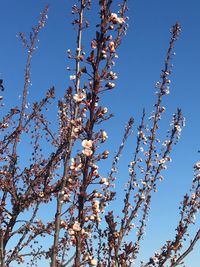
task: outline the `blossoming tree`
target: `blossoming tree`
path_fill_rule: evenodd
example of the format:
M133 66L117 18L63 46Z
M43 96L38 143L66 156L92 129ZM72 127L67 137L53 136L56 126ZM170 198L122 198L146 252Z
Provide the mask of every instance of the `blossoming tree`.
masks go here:
M30 84L30 72L32 56L35 50L39 32L44 27L47 17L48 7L44 8L37 26L32 29L28 40L23 33L19 34L27 54L22 102L20 107L13 107L1 118L0 127L1 132L0 147L0 267L12 266L17 262L23 266L39 266L42 257L53 267L76 266L132 266L140 253L140 244L143 238L151 203L152 194L157 191L158 182L163 180L163 172L171 160L170 152L179 139L184 120L180 108L174 114L165 140L160 140L158 134L159 125L164 112L163 98L167 97L170 89L171 59L175 43L181 30L179 22L172 27L170 40L160 80L156 85L156 99L153 111L147 126L145 109L142 115L136 138L136 149L128 167L129 175L125 186L121 213L115 214L110 207L117 197L114 188L118 163L121 154L134 125L134 119L130 118L125 128L121 143L111 164L111 168L106 178L102 175L101 162L109 159L109 151L104 149L108 136L103 122L112 118L108 107L102 106L102 98L106 97L107 92L114 89L117 75L114 71L114 63L117 56L117 51L126 32L128 20L127 13L127 0L121 0L118 12L114 14L115 0L99 0L97 13L99 21L92 39L83 45L82 37L90 26L85 13L90 11L96 2L89 0L79 0L72 8L72 13L75 17L73 21L77 34L76 47L68 51L68 58L74 63L75 69L68 68L71 82L63 97L58 103L58 112L59 124L57 130L52 129L45 110L55 97L55 90L53 86L40 101L32 104L32 110L28 113L26 109L28 91ZM179 266L191 251L200 237L200 230L192 237L190 243L185 242L189 226L195 222L195 216L200 206L200 162L194 165L195 172L190 193L185 195L180 207L180 215L174 239L168 240L146 263L142 261L140 267L155 266ZM21 163L19 149L21 142L31 139L32 152L26 163ZM38 215L42 209L48 211L51 206L54 211L46 222L45 216ZM47 141L52 151L47 155L43 150ZM3 80L0 80L0 89L4 90ZM3 104L3 93L0 100ZM135 230L137 224L137 235Z

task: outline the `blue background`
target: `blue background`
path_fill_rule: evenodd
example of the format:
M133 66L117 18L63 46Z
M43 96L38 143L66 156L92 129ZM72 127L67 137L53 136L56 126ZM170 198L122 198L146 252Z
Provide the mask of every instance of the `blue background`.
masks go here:
M109 137L108 145L112 153L116 150L116 144L120 144L120 136L122 135L124 126L130 116L134 116L136 122L135 127L139 123L143 106L150 114L155 98L154 91L154 84L159 78L169 40L169 29L178 20L182 26L182 32L175 49L176 55L173 61L174 66L171 78L172 82L170 95L166 99L166 109L165 119L162 124L161 135L167 131L171 115L180 106L186 119L186 126L183 131L180 142L174 149L172 155L173 160L168 169L164 174L165 178L158 191L154 196L148 224L146 238L142 246L142 258L146 259L168 239L173 238L178 218L178 207L184 193L189 190L193 176L193 166L199 158L197 151L200 147L199 136L199 109L200 89L199 85L200 71L199 65L200 59L200 14L200 2L196 0L189 1L185 0L140 0L130 1L128 14L130 18L128 31L119 50L119 58L116 62L115 70L119 76L116 89L104 95L104 102L116 116L104 125ZM4 78L6 108L20 103L18 97L21 93L23 85L23 74L25 63L25 54L20 41L16 36L21 31L28 33L33 25L38 21L39 13L46 3L50 3L49 18L45 27L41 32L40 37L39 48L36 52L33 59L31 81L33 85L30 89L29 102L39 99L50 86L55 85L57 97L61 97L69 84L69 73L65 70L69 63L66 52L68 48L73 49L75 42L75 34L70 23L72 19L70 12L71 5L75 2L71 0L67 1L58 0L54 1L32 0L0 0L0 7L1 11L0 18L0 78ZM127 166L131 158L131 152L134 151L135 137L131 136L127 148L121 159L119 179L117 183L118 197L118 204L123 198L122 187L128 177ZM200 250L199 245L186 261L188 267L199 267L199 254ZM94 5L99 1L93 0ZM90 30L88 36L92 36Z

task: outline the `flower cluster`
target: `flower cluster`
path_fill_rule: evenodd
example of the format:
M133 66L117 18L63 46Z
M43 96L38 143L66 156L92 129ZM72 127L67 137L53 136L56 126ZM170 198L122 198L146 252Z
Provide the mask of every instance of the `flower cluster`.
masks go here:
M124 18L120 17L117 17L119 16L115 13L111 13L110 18L109 16L109 21L113 23L114 24L123 24L125 22Z
M82 152L82 153L88 157L92 156L93 152L92 149L93 145L93 141L91 140L86 140L86 139L82 141L82 145L84 149Z

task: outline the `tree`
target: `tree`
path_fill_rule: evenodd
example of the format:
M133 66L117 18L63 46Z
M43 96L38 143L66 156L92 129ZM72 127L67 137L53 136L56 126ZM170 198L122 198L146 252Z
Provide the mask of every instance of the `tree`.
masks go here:
M92 11L92 0L81 0L72 6L72 13L75 17L72 23L77 33L75 50L68 50L68 58L74 62L74 69L69 67L71 83L62 98L58 102L58 129L51 128L51 122L46 109L55 96L55 90L53 86L40 101L33 103L31 112L26 111L28 90L31 78L31 60L36 47L40 30L44 27L49 7L45 7L37 26L33 28L28 40L23 33L19 34L27 54L22 102L20 107L13 107L3 116L0 126L1 132L0 151L1 155L0 186L1 194L0 223L0 259L1 267L11 266L15 262L23 264L26 257L30 258L29 266L37 266L37 260L45 257L52 267L61 266L132 266L140 251L140 244L143 239L153 193L157 191L159 181L163 180L162 173L171 159L170 154L173 147L179 140L181 131L184 126L184 120L180 108L172 117L172 122L164 140L160 140L158 129L164 112L163 99L168 95L170 88L171 61L175 44L182 28L178 22L172 27L169 45L160 80L156 85L156 101L148 124L144 109L136 138L136 148L129 166L129 177L126 183L122 210L118 215L109 208L117 197L114 188L119 159L134 125L134 119L130 118L125 128L121 143L114 157L107 177L102 176L101 166L109 157L109 152L104 145L108 137L103 124L112 117L107 107L102 106L102 99L115 88L116 74L113 69L118 49L126 32L128 19L126 14L128 9L126 0L121 1L118 12L114 12L116 4L111 0L100 0L98 4L99 22L93 37L89 42L83 44L83 34L87 34L87 30L90 26L85 13ZM200 237L199 229L189 243L185 242L189 226L195 223L195 214L199 211L200 181L200 162L194 165L195 172L190 193L185 195L180 207L180 215L174 239L168 241L146 263L142 262L140 266L178 266L191 251ZM26 157L26 162L22 164L19 148L22 143L31 141L31 157ZM53 207L55 214L47 219L41 216L38 220L38 212ZM4 90L4 81L1 80L0 88ZM46 144L51 147L51 151L46 150ZM137 225L137 234L135 235L135 225Z

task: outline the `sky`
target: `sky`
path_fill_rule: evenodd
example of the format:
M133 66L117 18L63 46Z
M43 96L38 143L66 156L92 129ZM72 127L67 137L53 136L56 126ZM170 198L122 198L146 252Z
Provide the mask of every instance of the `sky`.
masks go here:
M154 198L147 228L146 239L143 243L143 251L142 256L146 259L168 239L174 236L177 220L178 206L184 193L188 191L193 177L193 165L200 159L197 152L200 148L199 133L199 108L200 90L199 86L200 38L200 18L199 14L200 6L199 0L188 1L184 0L129 0L129 29L119 50L119 58L116 62L115 70L119 77L116 88L113 92L106 95L104 101L115 115L109 123L105 124L105 128L108 133L110 149L114 151L114 145L119 144L123 129L130 116L135 117L135 130L139 123L143 107L147 108L146 112L150 114L155 98L154 84L158 81L163 64L165 55L169 40L169 29L177 20L181 23L182 31L175 49L176 55L173 60L173 72L171 78L172 82L170 95L166 98L166 116L161 130L162 134L167 131L171 116L177 107L181 108L186 120L186 126L183 131L181 139L172 154L172 162L164 174L165 178ZM45 91L54 85L56 89L57 98L61 97L69 84L69 74L66 69L68 61L66 52L68 48L72 49L75 42L75 34L70 23L72 19L70 9L74 1L70 0L17 0L0 0L0 31L1 35L0 46L0 79L4 79L5 91L5 102L8 107L20 103L19 97L23 83L23 73L25 61L25 54L17 34L21 31L28 33L33 25L37 23L39 14L46 4L50 4L49 17L45 27L41 32L40 37L39 48L34 55L32 67L32 74L29 101L34 101L44 95ZM131 158L131 153L134 149L136 136L132 135L128 143L128 147L121 159L119 181L117 186L119 199L123 197L119 189L123 184L127 175L127 166ZM187 267L199 267L198 256L200 252L199 245L187 260ZM91 16L91 21L96 19ZM93 0L94 3L99 1Z

